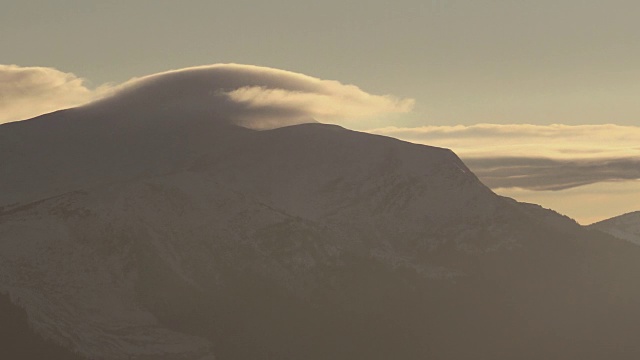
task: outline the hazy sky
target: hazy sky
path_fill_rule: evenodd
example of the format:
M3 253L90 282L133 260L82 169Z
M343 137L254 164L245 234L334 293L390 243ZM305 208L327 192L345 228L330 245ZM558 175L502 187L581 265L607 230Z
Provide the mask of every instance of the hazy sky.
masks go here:
M538 158L595 160L601 164L584 171L602 171L602 160L632 161L631 170L637 165L640 137L637 127L640 117L640 45L640 2L615 0L497 1L468 0L322 1L281 0L263 1L164 1L160 0L112 1L22 1L0 0L0 64L49 67L87 80L68 78L59 81L83 83L72 91L54 81L51 86L59 90L55 98L67 97L71 106L76 97L92 97L104 83L119 84L131 78L189 66L231 62L273 67L357 86L370 94L392 94L398 99L415 99L413 111L369 117L367 121L350 123L348 127L399 136L414 141L451 147L464 157L520 156ZM522 188L543 200L553 197L555 209L562 210L565 199L568 214L584 222L618 213L640 202L640 187L621 169L605 181L625 181L626 197L621 195L615 204L599 205L586 186L580 194ZM37 92L11 85L15 75L11 70L0 85L0 106L9 102L25 110L45 105ZM611 133L604 127L587 128L585 125L615 124L622 127ZM606 184L600 175L587 183ZM588 139L592 131L596 135L592 150ZM477 126L483 123L496 125L488 130ZM530 159L517 166L530 169ZM549 124L564 124L566 128L550 128ZM536 128L516 128L525 124L540 126ZM579 136L574 145L573 130ZM513 133L534 135L514 137ZM505 146L496 148L505 139Z

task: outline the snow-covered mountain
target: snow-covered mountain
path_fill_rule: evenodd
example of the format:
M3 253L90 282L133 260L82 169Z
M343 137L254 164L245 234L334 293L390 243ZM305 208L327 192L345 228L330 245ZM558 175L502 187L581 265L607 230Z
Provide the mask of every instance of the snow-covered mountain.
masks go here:
M640 245L640 211L636 211L598 222L591 225L588 227L607 233L620 239L626 240L636 244Z
M220 104L180 107L171 112L146 100L71 109L0 127L0 291L25 310L33 331L89 359L425 359L602 359L636 359L640 354L638 313L640 248L609 236L586 230L567 218L539 207L494 195L451 151L316 123L294 125L261 131L245 128L213 111Z

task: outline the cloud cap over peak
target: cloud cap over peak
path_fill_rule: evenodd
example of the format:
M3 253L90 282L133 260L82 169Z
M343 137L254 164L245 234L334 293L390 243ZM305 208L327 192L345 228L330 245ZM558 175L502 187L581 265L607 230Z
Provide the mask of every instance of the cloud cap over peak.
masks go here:
M160 107L167 110L174 109L178 111L197 111L217 116L219 118L255 128L270 128L298 123L312 122L316 120L323 122L332 122L389 113L408 112L413 108L413 100L409 99L402 100L389 96L371 95L353 85L345 85L337 81L325 80L284 70L249 65L229 64L216 64L170 71L133 79L112 89L112 95L92 105L109 104L126 104L127 106Z

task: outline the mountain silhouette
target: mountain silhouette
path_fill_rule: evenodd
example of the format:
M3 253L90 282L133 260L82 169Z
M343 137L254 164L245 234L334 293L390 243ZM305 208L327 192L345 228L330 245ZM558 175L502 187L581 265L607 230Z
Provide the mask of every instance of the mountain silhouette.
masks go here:
M414 144L319 123L300 124L259 131L220 118L214 107L180 107L174 112L148 101L74 108L19 122L0 125L0 283L0 293L9 294L19 308L10 307L2 313L26 312L31 331L84 357L98 359L637 359L640 354L638 341L640 290L640 247L583 227L566 217L532 204L524 204L493 194L451 150Z

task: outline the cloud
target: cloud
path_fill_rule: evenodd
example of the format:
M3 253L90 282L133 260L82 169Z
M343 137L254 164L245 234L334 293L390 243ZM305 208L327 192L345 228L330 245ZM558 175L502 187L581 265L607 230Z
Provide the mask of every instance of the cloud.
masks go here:
M110 90L112 94L98 103L111 107L125 104L139 108L162 106L166 111L177 110L184 112L198 111L225 120L256 128L270 128L290 124L316 121L325 122L354 119L388 113L409 112L413 106L413 100L368 94L354 85L346 85L336 81L324 80L301 74L282 70L248 65L228 64L218 64L165 72L131 80Z
M33 68L0 64L0 122L18 120L61 109L88 104L88 108L108 108L138 111L144 110L194 112L256 128L270 128L304 122L334 122L392 113L410 112L415 102L411 99L400 99L387 95L372 95L353 85L346 85L337 81L325 80L297 73L265 67L234 64L217 64L175 70L132 79L120 85L106 85L92 91L84 85L84 80L74 75L49 68Z
M519 188L537 191L546 190L559 190L602 182L614 182L640 179L640 150L637 145L640 141L640 127L608 124L600 125L575 125L481 124L467 126L431 126L412 128L391 127L369 130L373 133L400 138L408 141L450 148L455 151L484 183L494 189Z
M24 119L61 109L81 105L99 97L101 91L88 89L84 84L84 80L70 73L65 73L52 68L40 67L21 67L14 65L0 65L0 123Z
M273 106L286 109L304 109L315 117L332 121L371 116L383 113L410 112L414 103L411 99L400 100L389 96L377 96L366 93L354 86L346 85L331 81L320 83L317 90L312 92L291 91L284 89L271 89L260 86L250 86L241 88L228 93L231 99L257 109Z

